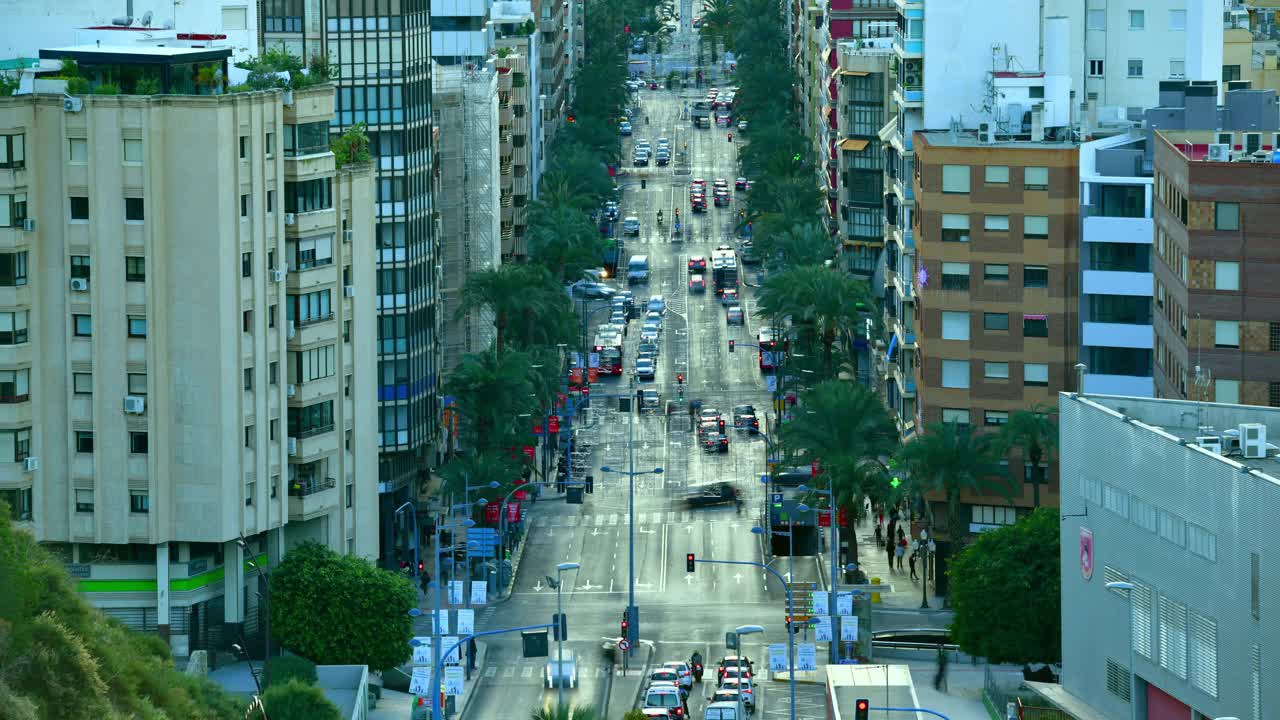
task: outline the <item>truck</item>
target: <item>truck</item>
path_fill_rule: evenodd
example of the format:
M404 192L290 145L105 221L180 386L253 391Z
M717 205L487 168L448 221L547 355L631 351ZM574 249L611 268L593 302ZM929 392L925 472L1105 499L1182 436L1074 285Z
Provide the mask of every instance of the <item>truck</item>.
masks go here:
M737 289L739 281L739 271L736 254L732 249L722 246L711 253L711 261L713 281L716 294L721 295L725 289Z
M694 101L690 110L690 116L692 123L695 128L710 128L711 105L710 101L704 100Z

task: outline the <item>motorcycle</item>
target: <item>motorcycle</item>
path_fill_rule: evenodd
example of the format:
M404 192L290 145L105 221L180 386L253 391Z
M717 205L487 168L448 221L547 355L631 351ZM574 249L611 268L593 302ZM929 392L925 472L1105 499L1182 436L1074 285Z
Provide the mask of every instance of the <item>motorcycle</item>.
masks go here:
M695 681L701 683L702 681L704 672L700 654L695 654L691 657L689 665L693 674Z

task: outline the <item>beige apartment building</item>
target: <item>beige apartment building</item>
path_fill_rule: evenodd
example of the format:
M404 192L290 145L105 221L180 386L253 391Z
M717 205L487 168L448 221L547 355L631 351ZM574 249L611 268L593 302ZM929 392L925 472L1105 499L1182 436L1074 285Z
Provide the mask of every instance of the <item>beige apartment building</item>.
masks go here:
M530 113L536 113L538 84L530 78L530 58L537 49L530 37L510 36L497 40L498 53L495 59L498 84L498 141L501 256L503 261L526 258L528 254L526 239L528 206L533 200L539 159L535 151L539 143L535 133L530 132Z
M362 163L338 169L328 143L335 98L332 86L213 95L182 84L200 65L225 70L229 49L79 47L40 51L46 63L72 56L92 85L106 77L159 79L147 96L126 79L119 95L64 96L64 81L36 80L35 93L0 99L0 266L0 325L0 374L14 380L0 404L0 494L21 526L59 553L91 602L136 628L161 632L180 656L192 650L222 647L257 629L257 593L246 589L249 559L266 568L296 543L313 539L341 552L377 557L378 543L372 168Z

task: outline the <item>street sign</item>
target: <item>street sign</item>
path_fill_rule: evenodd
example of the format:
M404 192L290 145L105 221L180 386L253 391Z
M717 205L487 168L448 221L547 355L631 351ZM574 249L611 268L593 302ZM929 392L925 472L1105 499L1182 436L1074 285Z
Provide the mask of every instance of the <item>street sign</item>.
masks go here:
M464 581L458 580L449 582L449 603L452 605L460 605L464 603L464 593L465 585ZM447 621L442 621L442 632L447 632ZM442 613L447 612L442 610Z
M470 556L483 559L496 557L496 547L498 543L497 530L493 528L479 527L474 527L467 530L468 545L473 541L477 544L469 550ZM492 513L492 518L495 522L498 518L498 509L495 503ZM490 518L490 512L489 505L486 505L486 521Z
M518 502L512 502L507 504L507 522L510 523L519 522L521 517L521 504Z
M766 380L767 388L768 392L777 392L777 377L774 375L769 375Z
M726 649L733 650L739 649L739 635L736 633L731 631L726 633L725 640Z
M827 615L821 615L814 618L817 622L815 629L815 640L820 641L831 641L833 636L832 631L832 618Z
M576 368L576 367L570 370L570 383L573 385L578 385L582 384L583 372L582 368Z
M448 632L449 625L448 620L448 610L442 609L437 612L432 612L430 616L436 619L435 632L439 634L444 634Z
M600 364L600 353L595 352L591 352L588 356L588 367L592 369L598 368Z
M540 421L533 424L532 434L536 436L540 436L544 434L543 425Z
M444 691L447 696L461 696L464 691L464 676L465 670L461 667L446 667L444 674Z
M827 591L815 590L811 594L812 606L822 614L826 614L828 608L829 596Z
M817 667L816 658L816 645L812 643L803 643L796 646L796 670L801 671L815 671Z
M500 522L501 503L495 500L487 503L485 507L485 521L488 522L496 523Z
M553 433L560 433L560 420L559 415L554 415L549 416L547 426L548 432Z
M624 651L629 650L631 646L629 641L625 639L620 639L617 644L618 649Z
M848 616L852 615L853 600L852 593L842 592L838 592L836 598L836 611L838 615L844 616Z
M598 369L594 367L588 369L588 373L587 378L589 383L594 383L598 381Z
M412 661L414 665L431 665L432 661L432 638L428 636L418 636L413 639L417 642L412 645Z
M784 493L771 493L770 495L771 503L782 503L784 500Z
M409 693L420 696L430 696L429 687L431 680L431 672L430 668L414 667L412 673Z
M442 664L457 664L461 662L461 646L455 647L459 642L460 638L456 636L446 636L440 638L441 644L441 652L443 653L453 647L447 656L443 655L441 659Z

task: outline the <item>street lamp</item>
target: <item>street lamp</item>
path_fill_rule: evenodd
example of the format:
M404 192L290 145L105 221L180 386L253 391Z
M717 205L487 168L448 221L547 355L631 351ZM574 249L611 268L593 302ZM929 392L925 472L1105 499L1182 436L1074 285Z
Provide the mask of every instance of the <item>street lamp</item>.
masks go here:
M475 526L475 521L469 518L464 519L461 523L456 522L446 525L440 524L438 515L434 535L434 546L433 559L434 576L428 587L434 586L434 612L432 622L432 664L433 672L440 667L441 655L439 624L441 605L441 591L439 557L440 532L445 529L452 531L458 528L469 528ZM431 693L431 715L434 720L442 720L438 684L433 683L432 687L428 688ZM417 556L417 549L415 543L415 561ZM410 503L406 502L397 512L404 507ZM415 513L415 534L416 532L416 511Z
M921 609L929 609L929 605L927 599L927 594L929 563L930 558L936 550L936 546L935 541L929 538L927 529L922 528L920 534L920 539L915 542L915 549L922 554L921 560L922 566L921 565L922 602Z
M557 703L560 707L564 708L563 697L564 672L562 648L564 639L564 625L560 621L563 611L561 590L562 582L560 578L561 573L570 570L576 570L580 568L580 563L574 562L561 562L556 568L557 616L556 625L557 647L556 677L557 693Z
M245 561L247 565L258 572L259 576L264 580L266 590L265 594L259 593L259 597L263 598L265 607L264 652L263 668L264 682L270 687L270 645L271 641L270 628L270 576L265 570L258 566L252 557L247 557ZM248 547L245 539L242 534L236 541L242 551Z
M631 470L625 471L615 470L606 465L601 467L601 473L615 473L628 475L629 485L629 520L628 524L629 544L629 597L628 616L631 621L629 632L638 640L638 617L631 617L631 613L639 614L635 609L635 501L635 492L634 482L637 475L653 474L658 475L664 472L663 468L658 467L648 471L635 472L634 467L634 436L629 437L630 455L629 462ZM633 654L635 650L635 644L634 640L628 653ZM634 427L634 413L630 425Z
M1134 667L1133 632L1132 614L1133 592L1135 588L1134 583L1123 581L1115 581L1104 584L1107 590L1125 591L1130 618L1129 657L1130 691L1130 716L1132 720L1137 720L1136 671Z
M742 625L736 627L733 632L735 636L735 645L737 652L736 666L741 670L742 664L742 658L744 654L741 645L741 635L764 633L765 627L758 625Z

